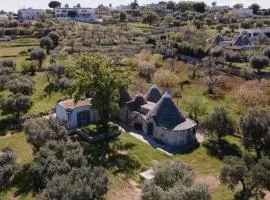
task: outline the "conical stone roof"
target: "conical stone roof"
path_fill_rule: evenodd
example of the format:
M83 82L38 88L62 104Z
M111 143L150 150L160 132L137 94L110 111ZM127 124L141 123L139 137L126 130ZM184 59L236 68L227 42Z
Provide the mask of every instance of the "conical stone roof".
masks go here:
M153 118L157 125L168 129L173 129L178 125L186 121L185 117L182 114L177 107L168 93L166 92L162 97L157 103L155 107L147 114L147 118L153 117Z
M120 97L119 101L120 105L123 105L128 102L132 101L133 98L132 97L128 90L125 88L124 88L120 90Z
M142 105L148 104L147 103L147 101L141 93L139 92L134 98L134 107L136 111L138 111Z
M148 101L156 103L161 99L162 95L162 93L160 89L154 84L148 92L146 93L145 98Z

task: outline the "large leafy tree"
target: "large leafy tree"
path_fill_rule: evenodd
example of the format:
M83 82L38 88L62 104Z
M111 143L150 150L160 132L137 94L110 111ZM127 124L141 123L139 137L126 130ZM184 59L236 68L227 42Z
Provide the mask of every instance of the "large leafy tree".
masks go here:
M95 168L89 167L83 167L79 169L73 169L70 173L63 175L55 175L52 179L47 185L45 189L42 193L38 199L43 200L52 199L63 200L70 199L68 200L89 199L103 199L109 187L109 182L106 170L104 168L96 167Z
M118 109L119 93L120 89L128 85L129 80L127 76L119 72L116 65L109 59L103 56L99 55L94 56L83 56L78 59L75 66L72 67L72 71L74 75L74 81L73 83L74 87L75 95L77 99L84 93L88 96L92 98L93 107L98 111L101 122L107 124L110 118L112 113Z
M233 133L233 124L232 120L228 115L227 111L222 107L216 107L214 110L214 112L208 116L202 121L201 126L205 131L207 135L213 135L217 137L220 144L222 144L221 139L224 136L228 134Z
M254 14L258 14L258 12L260 9L260 5L256 4L258 3L254 3L250 5L249 8L252 9Z
M242 190L235 195L236 199L248 199L252 197L259 199L264 196L264 191L270 189L270 160L265 158L260 160L256 163L256 159L252 156L246 154L242 158L231 156L225 157L223 161L223 165L220 176L221 183L228 185L232 189L236 187L240 183L242 186Z
M16 161L16 156L12 149L8 148L5 148L0 151L0 191L6 190L10 184L11 182L12 177L16 172L18 170L19 166Z
M269 151L270 143L270 134L269 130L270 122L270 113L265 110L258 108L254 108L249 111L245 116L241 117L240 124L241 132L243 136L243 142L245 147L249 150L255 150L258 159L262 158L262 153L265 152L265 153Z
M142 200L159 200L170 199L193 200L200 199L203 200L210 200L211 198L208 189L206 185L196 184L194 183L194 179L195 175L192 168L188 165L180 162L171 162L166 165L158 167L154 171L154 179L145 182L142 192Z
M49 7L54 9L60 7L61 5L61 3L57 1L50 1L48 5Z
M24 129L27 136L27 142L28 142L32 145L35 152L36 152L43 146L44 146L47 141L52 140L66 140L67 138L68 132L65 127L63 122L59 121L61 120L51 118L47 119L42 117L43 118L31 119L27 120L24 124Z

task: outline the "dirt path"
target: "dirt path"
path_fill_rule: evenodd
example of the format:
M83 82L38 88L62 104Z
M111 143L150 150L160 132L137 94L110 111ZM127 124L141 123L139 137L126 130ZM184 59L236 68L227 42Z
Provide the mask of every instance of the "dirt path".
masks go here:
M141 190L138 186L140 185L138 183L130 179L129 179L123 188L120 189L118 188L113 187L109 192L108 195L108 199L111 200L116 200L114 199L121 200L140 200L141 192Z
M195 182L197 183L204 184L205 184L209 186L209 189L214 189L220 185L220 183L219 178L213 175L198 175L196 178Z

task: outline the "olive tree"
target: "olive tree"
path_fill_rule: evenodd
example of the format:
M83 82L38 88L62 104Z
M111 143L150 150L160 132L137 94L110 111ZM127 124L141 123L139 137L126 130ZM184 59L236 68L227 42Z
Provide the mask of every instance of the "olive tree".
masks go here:
M232 120L229 116L226 110L222 107L215 107L214 112L208 116L200 123L201 127L207 135L215 136L218 138L219 144L222 144L221 139L223 137L228 134L234 133L233 132L233 124Z
M0 107L4 114L11 114L15 116L16 122L17 124L20 123L21 115L22 113L26 113L31 106L32 105L31 98L20 93L16 93L18 94L12 94L9 96L5 98L1 99L0 103Z
M269 151L270 141L270 135L269 131L270 123L270 113L265 110L258 108L253 108L244 116L241 117L240 122L240 126L241 132L243 136L243 143L246 149L251 150L255 150L258 159L262 158L262 153L265 152L265 153Z
M6 87L13 93L15 94L20 93L24 95L29 95L33 94L34 88L34 82L30 77L26 76L20 76L19 78L13 79L7 83Z
M195 174L192 168L188 165L179 161L175 162L172 162L154 169L154 178L149 181L145 181L142 192L142 200L159 200L170 199L193 200L200 199L203 200L209 200L211 199L209 191L207 185L198 184L194 183Z
M53 31L48 34L49 39L50 37L53 42L54 46L57 46L59 44L60 36L58 32L54 31Z
M24 124L24 130L27 137L27 142L31 144L35 152L37 152L47 141L52 140L66 140L67 138L68 132L65 126L64 122L60 121L61 120L51 118L47 119L42 117L43 118L31 119L27 120Z
M51 38L49 37L45 37L41 38L40 42L40 46L41 48L45 48L47 52L47 54L49 54L51 49L53 48L53 42Z
M37 60L39 63L39 68L41 68L44 60L45 60L46 56L46 52L41 48L37 48L33 50L32 49L31 56L32 60Z
M159 21L159 17L156 13L152 12L148 12L148 14L147 12L143 18L143 23L146 23L150 25L154 25L153 24L158 22Z
M226 62L229 62L229 66L233 65L231 64L235 62L239 62L241 61L241 57L240 53L231 51L226 51L224 54L224 55Z
M46 187L38 198L40 200L54 199L63 200L70 199L68 200L89 199L103 199L105 195L109 188L109 181L107 173L105 169L100 167L84 167L77 169L72 169L68 174L58 175L53 176L52 180L46 185Z
M257 70L258 73L263 69L269 65L269 61L268 57L264 56L253 56L252 58L251 56L250 63L250 64L252 68Z
M268 57L270 60L270 47L269 47L265 49L264 50L264 56Z
M13 150L7 147L7 148L2 149L0 152L0 191L3 191L7 190L10 185L12 178L16 172L19 168L19 166L17 162L16 161L16 155L13 151Z
M242 190L236 193L235 198L238 199L249 199L253 197L256 199L261 199L265 195L265 191L270 189L269 178L270 180L270 160L266 158L262 159L258 161L252 156L246 154L241 158L232 156L228 156L224 158L223 162L223 166L221 170L220 177L221 183L229 186L229 188L233 189L239 185L239 182L242 186Z
M29 180L29 184L33 185L35 190L39 190L44 189L53 177L55 175L62 175L67 174L73 169L79 169L88 165L85 157L83 154L83 149L78 142L73 142L70 140L65 141L63 140L58 141L54 140L49 140L45 145L41 147L38 153L36 154L34 159L30 165L28 172Z

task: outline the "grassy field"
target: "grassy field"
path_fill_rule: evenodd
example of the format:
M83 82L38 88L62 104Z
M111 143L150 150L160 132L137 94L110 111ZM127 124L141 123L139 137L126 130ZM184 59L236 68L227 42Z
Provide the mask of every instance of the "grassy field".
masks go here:
M35 86L35 91L33 95L32 96L33 105L30 110L29 112L32 113L34 112L49 111L55 107L57 101L58 101L64 98L65 97L62 93L58 92L54 92L50 93L47 92L47 84L48 86L47 78L45 73L41 72L42 73L37 73L35 77L34 76Z

